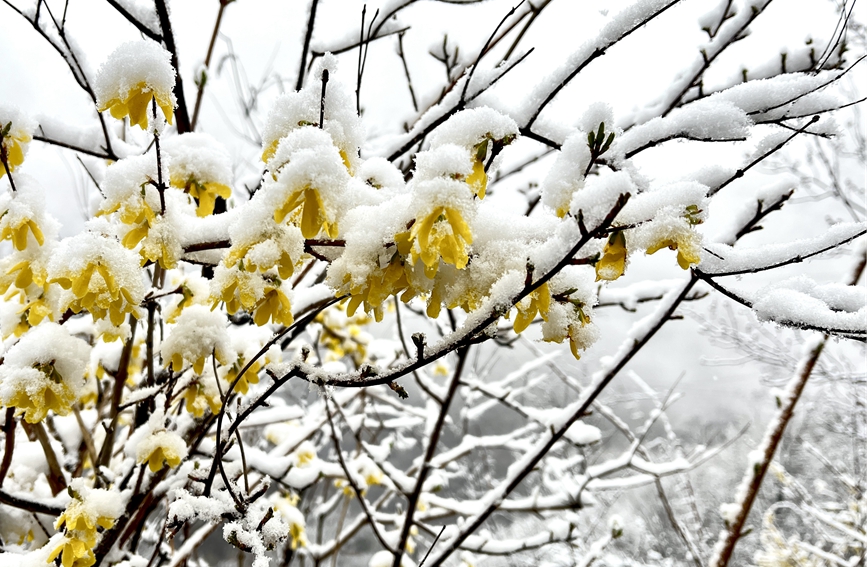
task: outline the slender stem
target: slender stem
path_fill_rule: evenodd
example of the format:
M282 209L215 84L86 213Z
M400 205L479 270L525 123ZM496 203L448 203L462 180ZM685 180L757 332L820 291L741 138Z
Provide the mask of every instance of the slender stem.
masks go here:
M66 478L63 473L56 455L51 444L47 433L41 422L30 424L25 421L22 423L26 429L30 429L34 433L42 448L45 456L49 471L47 479L53 495L56 495L67 488Z
M179 134L185 133L191 131L189 118L187 110L182 77L180 70L178 58L168 10L165 0L155 0L154 4L156 9L162 31L162 38L166 48L171 53L171 64L176 73L176 81L173 91L177 100L176 119L176 125Z
M298 74L294 90L298 91L303 87L306 64L314 27L317 9L319 0L311 0L310 8L302 51L300 58Z
M206 84L209 79L208 74L210 64L225 8L232 0L220 0L220 5L205 59L203 65L204 68L202 76L198 77L198 85L192 120L190 126L190 131L194 131L196 127Z
M421 467L413 491L410 496L407 510L394 556L393 567L400 567L405 547L413 522L414 515L426 480L431 468L431 462L435 454L450 406L459 385L470 348L470 346L461 348L458 352L458 362L446 395L441 405L439 414L430 434Z
M10 467L15 445L15 432L17 421L14 416L15 408L10 407L6 409L4 424L2 430L5 436L3 460L0 464L0 486L1 488Z

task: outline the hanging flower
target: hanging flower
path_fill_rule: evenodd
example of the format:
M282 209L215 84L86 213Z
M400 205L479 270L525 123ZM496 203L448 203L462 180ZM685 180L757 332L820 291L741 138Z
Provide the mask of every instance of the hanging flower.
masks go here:
M36 127L36 123L17 108L0 104L0 150L4 155L6 164L12 172L23 163L28 144L32 139L32 134ZM6 175L7 172L0 159L0 178Z
M139 263L134 253L127 250L114 239L91 232L85 232L61 242L60 248L49 265L50 283L58 283L63 289L71 292L64 302L63 309L69 308L76 313L86 310L96 319L108 318L115 327L122 324L127 314L138 316L138 307L144 296L144 288L139 270Z
M627 252L625 235L623 230L618 230L611 233L604 247L601 258L596 263L596 281L604 280L613 281L621 277L625 270Z
M173 91L175 84L175 71L172 66L170 53L152 40L139 40L126 43L118 47L101 67L94 82L94 88L97 99L97 107L100 112L108 110L114 118L121 119L129 115L130 125L136 125L145 130L148 126L148 110L154 99L170 125L176 101Z
M27 332L5 355L4 362L0 367L0 402L7 407L14 407L30 423L40 422L50 410L59 415L67 415L84 387L84 372L89 356L89 347L83 340L70 336L66 329L55 323L45 322Z
M513 329L516 333L520 333L528 327L538 313L544 321L548 319L547 315L551 302L551 296L547 282L540 286L523 299L515 306L518 312L513 325Z
M170 185L184 191L197 200L197 216L204 217L213 213L217 196L227 200L231 195L232 172L230 166L230 157L218 142L206 134L186 133L176 137L168 138L162 146L169 159Z
M180 314L175 325L161 346L161 354L164 359L169 360L172 370L179 373L187 362L192 365L194 373L201 375L207 360L213 354L221 365L230 365L235 356L226 327L228 323L223 313L211 311L205 305L191 305Z
M175 433L162 430L153 433L139 442L136 451L136 462L142 464L146 462L151 472L157 472L166 465L172 468L177 467L187 455L187 446L181 437Z

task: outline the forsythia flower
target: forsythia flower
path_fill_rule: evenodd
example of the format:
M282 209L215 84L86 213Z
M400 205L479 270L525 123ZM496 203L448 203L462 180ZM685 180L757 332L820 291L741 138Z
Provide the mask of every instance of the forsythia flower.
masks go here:
M516 333L520 333L527 328L534 319L537 313L541 316L543 320L547 320L547 315L551 302L551 296L547 282L540 286L517 304L516 305L518 312L513 325L513 328Z
M196 133L187 133L176 137L169 138L163 143L163 148L169 158L170 184L186 192L198 201L197 216L202 217L209 216L213 212L217 196L227 200L231 195L232 172L230 167L231 158L218 142L208 135Z
M384 269L379 268L372 271L362 284L351 285L352 278L350 274L344 275L344 286L340 288L340 293L347 293L351 296L346 309L347 315L351 316L355 315L357 308L363 303L365 312L372 312L377 322L382 320L383 315L382 304L390 296L410 289L411 285L407 277L405 262L399 254L395 254L393 258ZM407 300L416 294L409 291L405 295Z
M307 186L293 192L274 212L274 222L282 223L286 216L300 208L300 212L295 212L292 218L294 223L299 226L304 238L315 238L323 229L330 238L336 238L338 231L337 222L333 219L329 219L325 212L320 194L317 189Z
M83 340L70 336L66 329L54 323L43 323L28 332L6 353L3 364L0 368L0 401L4 406L16 408L18 413L23 413L26 421L30 423L40 422L51 410L60 415L67 415L84 385L84 372L89 356L89 347Z
M91 548L91 544L75 537L64 536L59 546L54 549L47 559L47 563L53 563L59 555L61 558L61 563L63 567L89 567L96 562L95 556Z
M677 260L678 264L682 269L687 270L690 266L699 264L701 260L701 236L687 226L663 236L653 244L646 249L647 254L653 254L663 248L668 248L672 250L677 250Z
M129 115L131 125L136 125L145 130L148 126L148 108L154 99L171 125L173 118L173 111L176 101L173 92L175 81L175 71L171 64L171 55L156 42L148 40L140 40L123 44L113 52L99 70L94 85L97 98L97 106L99 111L109 110L113 117L120 119Z
M253 319L256 324L260 326L267 324L269 320L274 323L288 326L292 324L293 320L290 301L286 295L280 288L279 280L270 285L266 286L264 297L257 302L253 309Z
M271 498L273 510L279 514L288 525L289 529L290 546L293 551L300 547L305 547L307 544L305 519L302 513L295 505L297 502L297 496L289 495L281 495L275 493Z
M194 373L201 375L207 360L213 354L221 365L228 365L237 357L233 350L226 327L228 322L224 313L210 311L205 305L192 305L183 311L178 318L177 322L161 346L161 354L164 359L169 361L173 371L178 372L183 368L185 361L192 365Z
M425 265L425 273L430 279L436 275L440 258L446 263L454 265L458 269L465 268L469 260L466 248L473 240L472 234L460 211L448 206L438 206L420 220L416 220L410 231L408 241L399 235L394 239L403 241L397 245L403 254L408 244L413 246L412 251L414 259L419 256Z
M32 139L32 134L36 127L36 123L15 107L0 105L0 149L11 172L23 163L27 146ZM0 178L6 175L7 172L0 159Z
M155 432L139 442L136 451L136 462L140 464L147 462L150 472L156 472L162 469L165 464L172 468L178 466L187 454L187 448L180 436L175 433L163 430Z
M627 251L624 231L620 230L611 233L607 242L604 247L602 256L596 263L596 281L602 280L613 281L622 276L625 270Z
M55 522L55 529L62 530L64 535L59 544L52 552L47 560L50 564L59 555L63 567L87 567L95 563L93 549L97 543L99 529L110 529L123 510L121 501L119 501L117 493L101 489L92 489L86 485L83 479L73 479L68 490L73 497L66 509Z
M204 385L200 380L189 385L184 393L185 407L194 417L203 417L206 408L210 409L212 413L216 415L222 407L222 403L215 383L211 380L207 380ZM213 383L213 387L208 386Z

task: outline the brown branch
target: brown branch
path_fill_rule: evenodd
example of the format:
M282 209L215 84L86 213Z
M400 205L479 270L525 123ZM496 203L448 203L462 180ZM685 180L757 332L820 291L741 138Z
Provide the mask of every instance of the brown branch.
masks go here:
M295 86L295 90L298 91L303 87L305 70L310 44L312 37L318 3L319 0L311 0L310 8L302 50L299 65L298 75Z
M64 508L62 507L17 496L0 489L0 504L6 505L23 510L53 516L58 516L63 513Z
M413 491L409 499L408 505L392 567L400 567L405 547L413 522L414 515L427 477L431 470L431 462L435 454L450 406L458 387L469 351L469 346L461 348L458 352L458 361L446 394L441 405L439 414L430 434L423 459Z
M190 122L184 93L182 76L180 72L178 57L167 6L165 0L155 0L155 7L163 34L162 38L166 48L171 53L171 64L176 73L176 81L173 91L177 101L177 108L175 113L177 130L179 134L185 133L191 131Z
M204 68L202 76L198 77L197 87L197 91L192 120L190 126L190 131L194 131L197 123L204 91L207 82L209 78L208 75L210 64L222 19L226 6L234 0L220 0L220 5L205 59L203 64Z
M10 407L6 409L4 425L2 429L5 438L4 445L4 452L2 462L0 465L0 486L1 488L10 467L15 445L15 432L17 421L14 416L15 408Z

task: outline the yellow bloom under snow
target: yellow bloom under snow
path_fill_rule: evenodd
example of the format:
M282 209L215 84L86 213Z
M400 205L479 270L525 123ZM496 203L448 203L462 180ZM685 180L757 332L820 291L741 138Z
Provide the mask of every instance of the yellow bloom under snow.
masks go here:
M267 286L264 297L257 302L253 309L253 320L259 326L265 325L270 321L276 324L288 326L292 324L293 320L290 301L278 285L278 287Z
M212 413L216 415L222 409L222 402L215 387L212 392L197 382L190 385L184 392L185 408L195 417L203 417L206 408L210 409Z
M183 441L177 434L166 431L158 431L142 441L137 449L137 463L142 464L147 463L151 472L157 472L163 468L164 464L172 468L177 467L187 455L187 448Z
M466 182L477 196L481 199L485 197L487 182L487 173L485 172L484 163L478 159L474 159L472 173L467 177Z
M691 265L696 265L700 263L701 259L700 236L694 230L689 229L681 231L677 231L676 235L662 238L646 249L647 254L653 254L663 248L668 248L672 250L677 250L677 261L679 266L685 270L689 269Z
M121 119L129 115L130 124L146 130L148 126L148 110L154 99L165 116L168 123L172 125L174 105L170 93L159 92L152 90L146 83L139 83L128 91L125 97L112 98L102 103L98 108L100 112L108 110L114 118Z
M516 333L520 333L528 327L535 318L537 313L541 316L543 320L547 320L547 313L550 308L551 296L547 282L540 286L521 301L516 306L518 313L513 324L513 328Z
M458 269L465 268L469 260L466 247L472 243L473 237L468 225L459 211L451 207L445 206L440 206L435 208L422 219L417 219L410 231L408 243L412 245L413 258L420 257L425 265L425 274L432 279L437 273L439 260L442 259L445 263L454 265ZM404 246L399 242L399 249Z
M231 188L227 185L215 182L201 181L192 178L186 179L173 176L170 181L171 185L186 191L198 201L197 212L197 216L201 217L205 217L213 213L217 196L227 200L231 195Z
M50 280L60 285L63 289L71 290L75 299L67 306L76 313L86 310L92 314L95 319L102 319L108 317L114 326L122 324L127 313L133 313L137 303L128 289L119 285L108 266L100 261L89 262L83 270L76 274L66 274Z
M48 557L46 563L52 564L59 555L61 559L61 563L63 567L89 567L95 564L96 560L92 548L95 542L91 544L75 537L64 536L60 544L51 553Z
M18 131L12 132L10 127L10 132L2 137L2 144L0 144L0 151L5 152L6 162L10 171L13 171L23 163L25 150L26 146L32 139L31 135L23 131ZM0 161L0 179L7 174L6 168ZM6 126L0 120L0 132Z
M336 220L327 218L320 194L317 189L307 186L293 192L280 207L275 210L274 215L275 222L282 223L286 217L292 213L291 220L300 228L304 238L315 238L323 229L330 239L338 236L338 228Z
M92 537L84 538L84 541L95 541L97 528L110 529L114 524L115 519L107 516L101 516L88 509L86 505L79 499L72 499L66 509L57 519L55 523L55 529L59 529L63 528L67 531L74 531L80 534L87 534Z
M148 122L148 110L154 100L161 110L170 125L173 119L173 110L176 102L173 92L175 81L175 71L171 63L171 54L158 43L151 40L139 40L122 44L108 58L98 71L94 81L94 86L99 112L109 110L112 116L119 119L129 115L130 123L147 130Z
M603 250L602 256L596 263L596 281L604 280L613 281L624 275L627 253L626 242L624 231L619 230L612 232Z
M404 260L397 253L385 268L377 268L371 272L363 283L351 286L351 275L347 274L344 278L345 285L341 289L347 291L351 297L346 308L347 316L354 316L359 306L363 304L365 312L373 314L377 322L381 321L383 317L382 303L392 295L407 291L401 299L407 301L416 294L410 291L411 286L406 271Z
M2 228L0 231L0 240L11 240L15 248L21 252L27 248L28 232L32 234L37 242L41 247L45 241L43 233L35 220L30 218L23 218L13 225L0 221Z
M16 408L16 414L23 414L25 420L29 423L37 423L43 420L50 410L59 415L67 415L76 400L75 394L67 384L54 378L48 380L40 380L35 388L18 388L8 399L3 400L6 406Z

